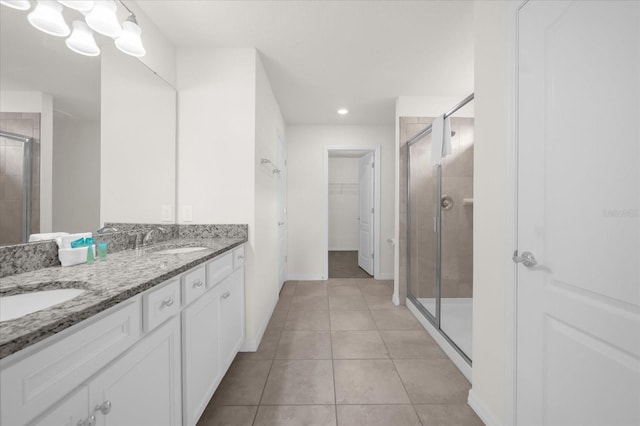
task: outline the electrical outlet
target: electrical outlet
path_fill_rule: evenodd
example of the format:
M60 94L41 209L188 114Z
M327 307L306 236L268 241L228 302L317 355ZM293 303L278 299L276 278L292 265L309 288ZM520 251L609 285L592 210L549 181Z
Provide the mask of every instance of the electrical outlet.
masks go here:
M162 221L165 222L170 222L173 220L172 215L172 206L170 205L164 204L166 205L162 205Z
M185 222L192 222L193 220L193 215L192 206L190 205L184 205L183 208L182 221Z

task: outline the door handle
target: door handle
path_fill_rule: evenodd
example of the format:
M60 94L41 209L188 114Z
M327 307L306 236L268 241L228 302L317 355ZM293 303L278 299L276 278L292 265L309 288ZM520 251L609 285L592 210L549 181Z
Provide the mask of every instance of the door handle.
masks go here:
M513 255L512 260L516 263L522 263L525 267L529 267L529 268L537 265L537 261L534 254L528 251L524 251L519 257L518 255L518 251L516 250Z
M284 225L284 222L278 222L278 226L280 226Z

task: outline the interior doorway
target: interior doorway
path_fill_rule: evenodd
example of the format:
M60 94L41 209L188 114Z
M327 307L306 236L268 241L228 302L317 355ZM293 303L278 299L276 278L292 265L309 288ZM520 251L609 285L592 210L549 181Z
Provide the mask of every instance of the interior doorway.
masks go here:
M324 276L330 278L374 278L378 275L379 263L376 255L379 251L379 202L380 196L379 185L379 147L325 147L325 168L324 179L326 191L325 204L325 250L326 254Z

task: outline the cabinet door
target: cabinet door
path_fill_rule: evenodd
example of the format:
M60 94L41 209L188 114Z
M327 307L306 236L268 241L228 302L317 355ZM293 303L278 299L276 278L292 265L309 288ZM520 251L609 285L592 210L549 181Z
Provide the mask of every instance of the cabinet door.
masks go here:
M70 396L58 404L51 410L38 420L30 424L30 426L48 426L52 425L67 426L77 426L78 422L85 420L88 416L88 408L89 404L88 397L88 392L87 387L83 386Z
M104 370L89 384L90 412L95 414L98 426L115 425L157 426L168 425L177 426L181 424L180 373L180 324L179 317L174 317L141 340L127 353Z
M219 287L220 307L220 356L222 369L225 371L231 363L244 340L245 331L244 318L244 269L239 269L229 276L225 280Z
M183 395L185 411L185 425L195 425L208 403L221 379L219 352L219 293L211 289L183 311Z

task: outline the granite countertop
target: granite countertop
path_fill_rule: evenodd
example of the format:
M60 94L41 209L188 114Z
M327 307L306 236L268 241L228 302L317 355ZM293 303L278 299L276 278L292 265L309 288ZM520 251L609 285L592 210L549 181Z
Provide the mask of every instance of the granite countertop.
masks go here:
M70 267L51 267L6 277L0 279L0 297L30 291L66 288L80 288L88 291L64 303L11 320L0 322L0 359L4 358L136 295L246 242L247 238L213 238L211 239L177 239L164 242L139 251L129 250L108 254L106 261L97 260L93 265L82 264ZM173 254L161 254L157 252L168 248L189 247L207 247L207 249L189 253Z

